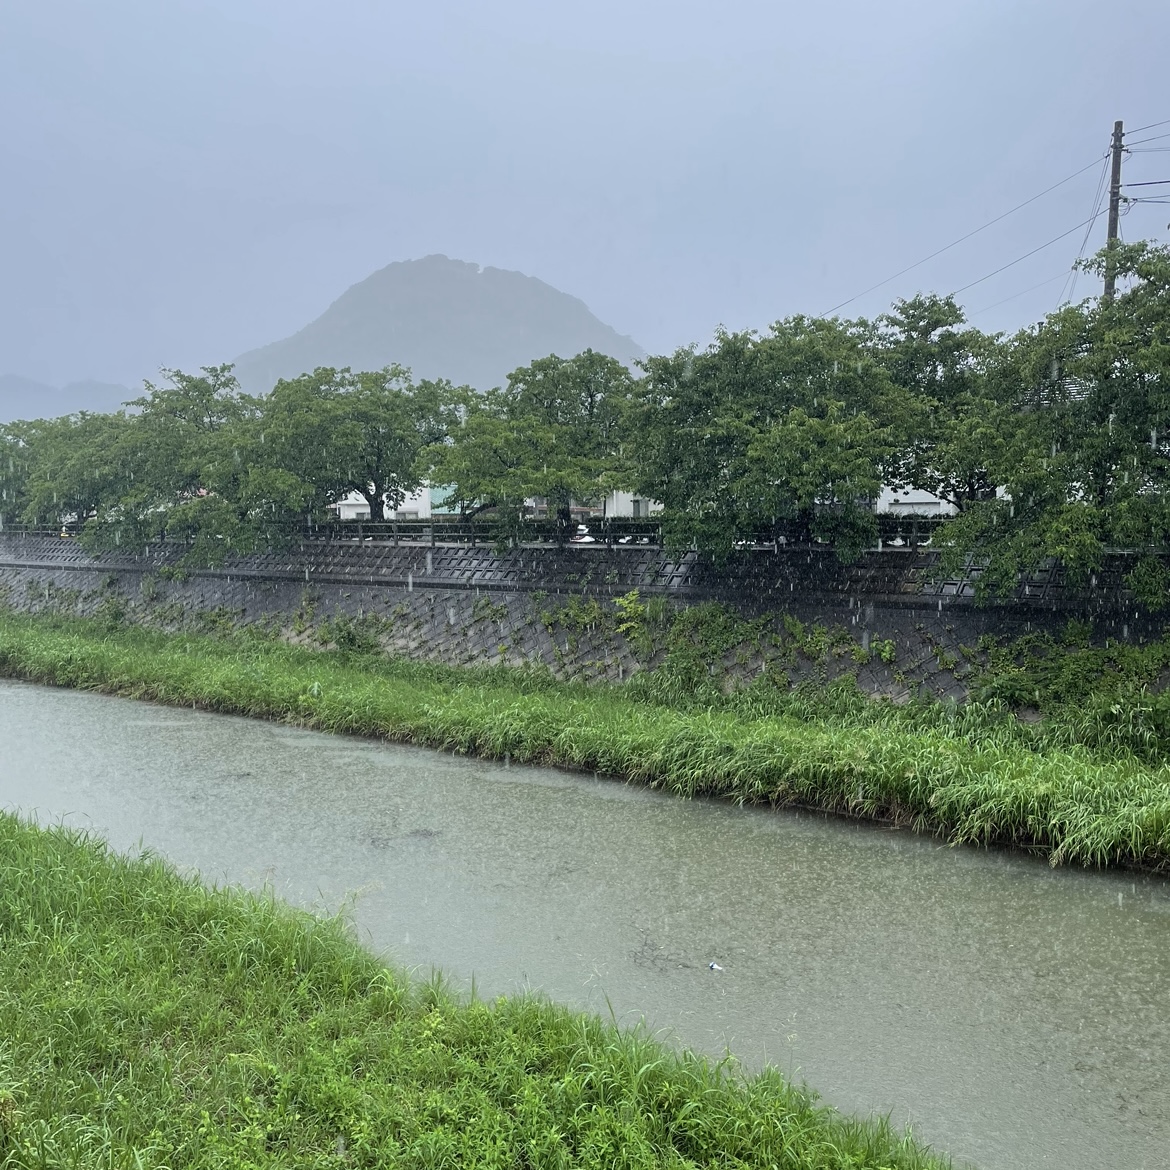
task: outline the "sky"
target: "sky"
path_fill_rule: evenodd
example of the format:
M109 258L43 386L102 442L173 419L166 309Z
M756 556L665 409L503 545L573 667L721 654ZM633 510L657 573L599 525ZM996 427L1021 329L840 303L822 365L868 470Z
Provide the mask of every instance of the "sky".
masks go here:
M1017 329L1058 305L1091 214L1114 119L1134 129L1170 118L1165 59L1170 42L1170 7L1161 0L838 0L814 5L776 0L561 2L542 0L0 0L0 371L58 384L86 378L136 385L162 368L218 363L298 330L352 284L389 262L436 253L524 272L582 298L600 318L654 353L709 340L717 327L761 329L789 313L823 313L1085 167L1081 174L962 244L841 307L839 313L874 316L900 296L958 290L1067 231L1061 240L959 294L980 328ZM1141 133L1147 141L1125 159L1126 181L1170 180L1170 123ZM1124 238L1169 241L1170 206L1135 204L1122 220ZM1105 216L1097 218L1085 246L1090 253L1104 240ZM1072 295L1093 294L1094 280L1082 275Z

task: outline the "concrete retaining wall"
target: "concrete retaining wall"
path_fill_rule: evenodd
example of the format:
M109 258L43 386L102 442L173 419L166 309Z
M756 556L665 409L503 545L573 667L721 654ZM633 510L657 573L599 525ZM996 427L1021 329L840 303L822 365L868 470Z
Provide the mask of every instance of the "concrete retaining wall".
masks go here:
M181 546L155 546L140 555L90 557L71 539L0 535L0 592L5 603L19 609L110 614L167 628L214 627L261 622L290 640L320 644L338 617L349 618L390 652L450 663L542 664L563 677L622 679L662 659L664 630L634 646L618 631L614 599L636 590L643 601L660 597L677 607L713 600L730 604L745 616L773 615L762 638L733 650L714 668L737 680L780 665L792 679L851 670L868 689L895 694L919 687L960 698L981 634L1014 637L1034 630L1060 631L1071 618L1093 621L1099 635L1134 640L1160 635L1163 619L1143 614L1120 589L1124 564L1112 564L1086 589L1074 590L1056 569L1024 583L1013 600L988 607L976 606L972 579L936 580L931 555L898 550L867 554L854 565L842 566L831 552L818 549L746 552L722 569L703 563L692 553L677 560L647 546L526 548L499 554L489 547L323 543L236 559L223 568L183 571ZM794 653L779 615L841 633L829 650ZM864 652L891 640L897 648L891 663Z

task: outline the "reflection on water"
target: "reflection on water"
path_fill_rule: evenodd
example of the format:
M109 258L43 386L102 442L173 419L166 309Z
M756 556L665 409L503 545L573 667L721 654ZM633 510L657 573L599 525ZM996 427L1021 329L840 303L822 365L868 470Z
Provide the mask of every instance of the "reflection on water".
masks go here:
M983 1167L1166 1167L1170 1133L1170 886L1152 878L1057 870L1024 857L949 848L911 835L811 817L676 800L592 777L492 764L98 696L0 682L0 805L99 831L121 848L140 842L211 879L269 885L290 901L331 910L349 904L364 939L397 962L426 969L434 964L490 993L528 987L632 1021L642 1015L686 1044L797 1072L840 1107L910 1120L927 1140Z

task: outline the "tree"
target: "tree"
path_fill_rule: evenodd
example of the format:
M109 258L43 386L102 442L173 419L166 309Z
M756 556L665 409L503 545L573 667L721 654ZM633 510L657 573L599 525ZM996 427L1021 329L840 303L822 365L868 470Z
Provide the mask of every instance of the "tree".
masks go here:
M468 402L464 422L451 433L451 442L430 448L430 468L433 481L452 487L450 499L466 516L492 509L516 519L530 498L546 498L564 534L571 523L571 503L599 500L626 481L623 451L624 424L634 383L628 369L610 357L587 350L571 359L548 356L510 373L506 388L497 388Z
M132 470L124 456L124 445L135 420L123 413L103 414L83 413L27 424L24 434L28 452L28 469L22 518L26 523L35 524L74 522L82 525L100 523L117 510L121 500L132 486Z
M648 358L635 427L636 489L663 502L673 544L693 543L717 555L726 555L736 542L779 520L795 521L849 553L876 534L867 501L875 495L895 454L908 411L906 398L873 353L873 329L868 323L795 317L775 324L767 335L721 332L707 351L679 350L673 356Z
M380 371L357 373L326 368L280 382L260 405L249 450L253 469L248 485L259 506L309 517L355 491L369 503L371 520L383 520L387 508L396 509L405 497L421 487L426 468L419 458L423 449L444 440L459 418L460 407L473 393L444 381L412 382L409 371L396 365Z
M425 380L413 384L409 371L396 365L381 371L357 374L336 403L339 411L337 441L347 491L356 491L368 501L371 520L384 520L386 507L395 511L405 498L422 487L427 469L420 456L425 449L444 441L457 425L474 394L468 387L457 387L445 380Z
M39 426L36 422L18 421L0 425L0 528L6 522L19 521L24 513L27 503L31 456L31 446L35 439Z
M1170 445L1165 434L1170 423L1170 249L1139 244L1119 246L1111 255L1120 277L1131 285L1111 302L1099 301L1066 307L1010 340L996 374L1013 409L1001 464L1002 498L985 502L947 530L949 561L968 557L985 565L984 586L1001 591L1014 587L1021 572L1033 571L1050 558L1061 562L1075 579L1086 580L1112 549L1139 554L1129 581L1149 605L1163 605L1170 599L1170 578L1160 556L1170 534ZM1103 252L1088 265L1099 274L1105 262Z
M146 381L143 394L128 405L137 407L117 452L126 480L115 508L95 520L87 535L89 544L103 548L114 542L139 546L166 533L194 539L197 532L222 542L226 532L208 532L209 514L223 511L231 476L223 472L239 462L240 427L254 413L251 400L242 394L229 364L203 368L195 375L167 368L162 385ZM224 528L222 515L212 527Z
M909 411L903 429L904 442L889 469L893 487L913 487L933 493L962 512L978 502L994 499L1003 474L1001 469L1013 411L996 396L997 386L989 371L999 353L999 340L970 328L962 328L965 316L952 297L920 296L897 302L891 312L878 319L877 353L893 381L906 392Z

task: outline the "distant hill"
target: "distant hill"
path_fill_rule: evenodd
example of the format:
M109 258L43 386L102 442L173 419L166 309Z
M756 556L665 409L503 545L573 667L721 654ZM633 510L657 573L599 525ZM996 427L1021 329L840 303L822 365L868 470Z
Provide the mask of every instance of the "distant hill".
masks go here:
M136 397L136 393L121 385L92 381L74 382L60 388L16 375L0 375L0 424L20 419L50 418L83 410L94 412L115 412L124 401Z
M410 367L417 378L443 377L484 390L504 383L509 372L551 352L568 358L590 347L627 363L644 354L639 345L598 320L582 301L525 274L432 255L419 260L393 263L348 289L317 319L289 338L241 355L235 369L244 388L253 393L268 391L280 377L291 377L323 365L369 371L396 362Z

